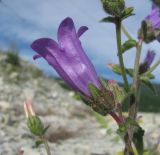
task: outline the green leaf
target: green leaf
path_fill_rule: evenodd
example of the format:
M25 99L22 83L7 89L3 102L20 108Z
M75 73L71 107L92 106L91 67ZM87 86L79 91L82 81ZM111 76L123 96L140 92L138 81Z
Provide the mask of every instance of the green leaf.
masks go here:
M133 135L133 142L136 148L139 155L143 155L144 151L144 147L143 140L144 133L145 131L139 126L137 130L136 129Z
M141 76L140 79L146 87L148 87L156 96L157 94L157 93L156 89L152 83L150 81L149 77L145 76Z
M117 133L120 137L124 137L126 135L127 131L126 125L124 124L119 125L119 128L117 129Z
M102 128L106 128L107 130L108 126L107 123L105 118L107 118L103 116L96 112L94 112L94 114L97 120L101 126Z
M155 77L152 73L146 74L145 73L140 76L144 76L148 78L149 79L154 79Z
M133 76L134 69L130 68L128 68L127 70L126 68L126 72L130 77L134 77Z
M122 74L121 67L117 64L113 64L109 66L110 69L117 74L120 75Z
M116 19L115 21L115 17L109 16L104 18L99 22L106 22L111 23L115 23Z
M32 147L34 148L38 148L42 143L43 145L43 141L42 140L38 140L34 143L36 144Z
M134 9L133 7L128 7L127 9L126 7L121 16L122 21L123 20L133 15L136 15L133 13Z
M44 128L43 133L44 134L45 134L50 126L51 125L48 125Z
M137 127L139 127L139 124L133 119L129 117L127 118L125 123L127 127L131 125Z
M134 47L136 47L137 43L135 40L131 39L129 40L128 40L122 45L121 49L122 53L123 53L128 50Z

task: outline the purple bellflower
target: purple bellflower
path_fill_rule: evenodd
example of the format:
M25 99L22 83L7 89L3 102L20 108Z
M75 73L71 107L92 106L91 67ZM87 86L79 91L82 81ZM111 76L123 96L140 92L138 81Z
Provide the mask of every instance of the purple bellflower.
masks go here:
M155 52L153 51L148 51L144 60L140 65L139 72L141 74L145 73L150 67L152 63L154 60L155 56Z
M79 38L88 28L85 26L80 27L77 33L72 19L68 17L63 20L59 26L57 35L58 41L58 43L52 39L48 38L41 38L37 40L36 40L32 43L31 48L38 53L38 54L33 57L35 59L42 57L48 62L48 64L52 66L62 78L65 82L75 90L78 91L87 96L91 96L90 92L88 89L88 84L92 83L92 84L98 88L100 88L100 83L98 79L97 74L94 67L89 59L85 53L83 49L80 41Z
M157 5L153 3L152 5L152 9L151 12L145 19L151 23L153 28L155 29L159 29L160 27L160 9Z
M156 39L160 42L160 30L159 32L160 28L160 7L153 2L152 5L152 9L150 13L145 19L145 20L148 24L147 23L148 27L148 31L147 29L148 32L146 33L150 34L147 36L151 39L148 39L152 41Z

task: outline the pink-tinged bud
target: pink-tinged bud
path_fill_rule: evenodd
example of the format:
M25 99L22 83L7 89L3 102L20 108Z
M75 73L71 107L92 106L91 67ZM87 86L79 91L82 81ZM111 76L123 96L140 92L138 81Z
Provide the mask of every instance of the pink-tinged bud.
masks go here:
M117 85L117 82L114 80L108 80L108 84L111 85Z
M109 63L108 65L107 63L107 67L112 70L112 69L114 66L114 64L113 63Z
M27 99L24 103L24 109L27 119L27 125L31 132L33 134L37 136L41 136L45 133L45 129L43 124L39 117L37 116L36 115L32 107L32 102L28 100Z
M32 106L32 102L28 100L27 99L24 103L24 110L27 118L29 118L31 116L35 116L35 113Z

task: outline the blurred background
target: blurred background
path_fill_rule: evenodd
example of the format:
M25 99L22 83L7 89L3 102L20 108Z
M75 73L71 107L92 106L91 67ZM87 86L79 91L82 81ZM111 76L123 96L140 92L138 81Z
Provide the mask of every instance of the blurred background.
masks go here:
M114 25L112 24L100 23L99 21L104 17L106 17L106 14L103 10L101 4L99 0L87 0L89 1L81 0L76 1L72 0L58 0L60 1L52 0L29 0L25 1L19 0L14 0L14 4L11 0L0 0L0 26L1 24L0 31L1 36L0 39L0 47L5 50L9 47L11 43L15 43L19 50L19 54L23 57L31 61L36 64L41 68L47 73L53 75L57 75L54 70L50 67L48 65L45 61L41 60L34 62L32 60L32 56L35 54L30 47L30 44L36 39L43 37L49 37L57 40L57 30L59 25L62 20L68 16L73 19L78 30L79 26L85 25L89 27L89 30L82 36L81 40L84 48L87 54L91 59L99 74L100 75L104 75L106 78L111 79L121 80L119 76L117 76L107 69L106 64L111 63L117 63L118 61L116 55L117 51L116 47L115 32ZM129 1L131 0L126 0L127 6L131 6L135 7L135 13L136 15L129 18L125 21L125 25L128 30L134 38L137 38L137 32L140 26L141 22L146 16L150 12L151 6L151 2L148 0L141 0L141 5L139 5L139 0ZM147 51L147 49L154 49L157 53L157 60L160 56L160 47L159 43L155 42L154 43L144 47L143 56ZM127 66L133 66L134 56L134 49L124 55ZM160 76L157 76L156 81L160 80ZM158 75L158 70L154 73Z
M24 116L22 104L26 97L33 100L36 112L41 116L47 124L52 124L51 128L46 136L49 140L56 155L64 154L69 155L75 154L80 155L101 155L116 154L115 150L118 152L123 149L122 144L118 136L114 136L116 127L111 118L103 118L96 114L83 104L70 88L60 79L54 69L50 67L46 61L41 58L34 62L32 58L35 53L30 47L31 43L36 39L43 37L47 37L52 38L57 41L57 30L60 23L64 18L69 17L73 18L77 29L84 24L90 29L80 38L84 49L94 65L99 75L109 79L117 80L119 83L123 83L121 77L115 74L107 68L107 63L118 63L115 35L115 28L113 24L100 23L100 20L107 15L103 10L101 5L100 0L28 0L0 0L0 90L0 118L1 124L0 139L0 154L19 154L19 149L25 149L24 154L39 154L43 150L32 149L33 143L33 136L29 134L24 121ZM153 72L156 78L153 81L157 91L156 95L144 86L142 88L140 110L145 117L140 122L149 130L146 137L146 145L152 148L159 138L159 121L158 123L160 108L159 109L160 95L160 77L159 68ZM135 15L125 20L124 24L133 37L137 39L137 32L143 19L147 16L151 9L151 4L150 0L126 0L126 5L135 7ZM144 45L141 60L142 62L148 50L154 50L156 53L156 62L160 57L160 44L156 41L148 45ZM133 67L135 52L135 48L124 54L125 64L129 67ZM124 112L127 108L127 104L124 102ZM127 39L123 35L123 42ZM114 145L116 150L112 149ZM157 135L152 136L153 133ZM111 138L105 138L109 136Z

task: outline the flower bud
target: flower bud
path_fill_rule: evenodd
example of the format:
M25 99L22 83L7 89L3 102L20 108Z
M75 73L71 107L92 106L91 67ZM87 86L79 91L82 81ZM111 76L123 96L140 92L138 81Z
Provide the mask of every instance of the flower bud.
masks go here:
M120 17L125 8L125 1L123 0L101 0L101 1L103 5L104 10L109 14L113 16Z
M24 102L24 109L27 119L27 125L31 132L33 134L37 136L42 136L44 131L44 126L39 117L35 115L35 113L32 107L32 103L31 102L27 100L27 101Z
M160 31L159 33L159 29L154 29L151 22L149 21L143 21L141 27L138 32L138 37L139 39L143 39L145 43L149 43L155 40L156 40L156 39L159 35Z
M44 128L43 124L38 116L30 116L27 120L27 125L31 132L33 134L37 136L42 136L43 134Z

